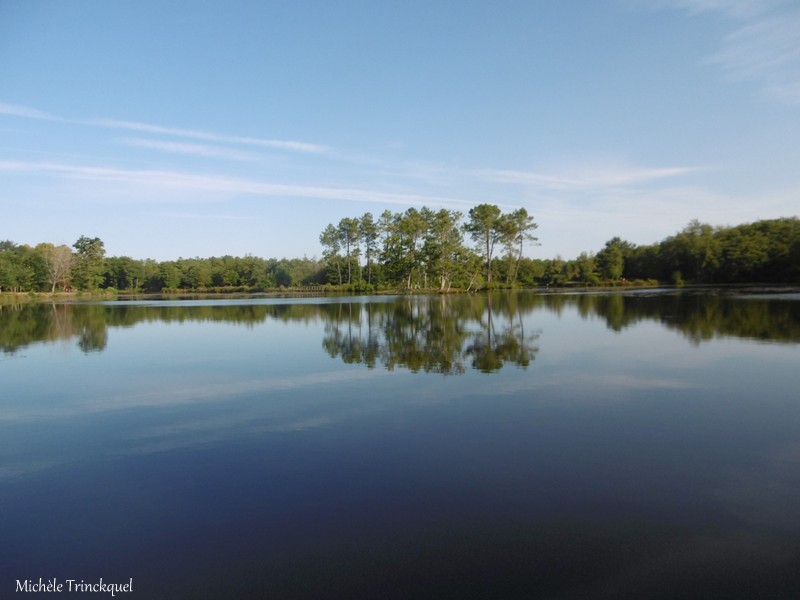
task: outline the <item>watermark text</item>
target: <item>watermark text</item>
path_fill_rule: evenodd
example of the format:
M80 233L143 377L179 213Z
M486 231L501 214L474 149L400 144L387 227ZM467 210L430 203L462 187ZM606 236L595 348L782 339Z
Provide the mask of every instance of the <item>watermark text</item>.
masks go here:
M32 580L30 579L16 580L16 593L68 593L72 592L93 593L104 593L114 597L118 594L129 593L133 592L133 577L125 583L108 583L101 578L97 581L88 582L84 580L70 579L59 580L58 578Z

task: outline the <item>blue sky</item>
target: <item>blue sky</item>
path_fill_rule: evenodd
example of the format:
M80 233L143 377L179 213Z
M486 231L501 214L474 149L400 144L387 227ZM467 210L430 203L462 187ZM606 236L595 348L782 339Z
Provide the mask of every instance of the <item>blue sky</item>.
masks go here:
M529 256L574 258L582 251L597 251L614 235L640 245L657 242L683 228L693 218L719 226L800 214L800 4L796 0L420 1L237 1L213 2L0 0L0 238L33 245L43 241L71 244L82 235L101 237L109 254L158 259L251 254L264 257L320 256L319 231L345 217L425 205L466 211L481 202L495 203L509 211L523 206L536 218L541 245L528 250Z

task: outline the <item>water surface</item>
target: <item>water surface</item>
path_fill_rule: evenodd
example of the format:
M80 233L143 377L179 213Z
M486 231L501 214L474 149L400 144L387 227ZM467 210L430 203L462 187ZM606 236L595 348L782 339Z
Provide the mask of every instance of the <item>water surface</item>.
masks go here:
M134 598L796 598L800 585L800 303L794 296L735 297L682 293L546 295L523 293L489 296L117 302L0 307L0 597L12 594L17 579L134 580Z

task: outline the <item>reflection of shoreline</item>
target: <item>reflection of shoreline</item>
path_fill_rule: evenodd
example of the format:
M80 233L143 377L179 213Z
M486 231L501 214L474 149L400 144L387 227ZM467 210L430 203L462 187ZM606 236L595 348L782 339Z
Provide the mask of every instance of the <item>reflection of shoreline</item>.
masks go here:
M69 304L24 304L26 305L0 306L0 350L6 354L14 354L20 349L36 343L54 343L60 341L69 341L76 337L78 347L85 352L101 351L105 349L108 339L107 324L103 316L95 310L73 309L80 305Z
M82 352L104 351L108 340L108 328L132 327L142 322L219 322L251 326L270 320L306 323L324 322L327 331L322 343L327 351L347 362L362 363L371 368L380 362L390 369L400 365L409 369L448 373L463 372L467 359L479 370L495 370L507 361L523 366L536 355L531 340L519 331L525 316L539 309L557 313L574 308L584 318L599 316L616 332L648 319L683 334L695 344L717 337L732 337L786 343L800 343L800 302L795 294L776 294L786 288L737 288L736 293L715 288L707 290L622 290L618 292L518 292L464 296L341 297L306 301L256 299L168 301L0 305L0 351L10 355L31 344L76 340ZM467 350L453 350L466 344Z

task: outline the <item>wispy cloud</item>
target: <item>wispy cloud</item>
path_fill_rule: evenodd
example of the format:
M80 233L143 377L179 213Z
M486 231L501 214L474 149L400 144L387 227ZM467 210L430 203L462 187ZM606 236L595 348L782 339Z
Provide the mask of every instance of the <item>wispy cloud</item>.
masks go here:
M48 113L35 108L4 103L0 103L0 114L24 118L56 121L122 130L159 134L168 136L236 145L314 154L322 154L332 151L328 146L320 144L289 140L280 140L246 136L236 136L201 130L170 127L140 122L105 118L68 118Z
M151 124L129 121L102 118L100 119L87 119L86 123L108 128L131 130L141 132L154 133L178 137L208 141L258 147L270 149L277 149L319 154L331 150L326 146L318 144L285 140L276 140L242 136L234 136L199 130L165 127Z
M751 81L757 83L768 97L788 105L800 105L800 11L796 3L779 0L662 0L658 6L684 9L693 14L715 12L733 20L737 24L723 39L719 50L705 60L709 64L720 66L731 81Z
M400 193L368 188L305 185L269 182L255 179L239 178L220 175L205 175L165 170L142 170L111 168L46 162L0 161L0 171L15 172L33 172L76 180L90 181L96 184L108 183L125 184L166 194L170 191L197 191L216 193L227 196L242 194L266 197L338 200L420 206L465 206L473 203L458 198L418 194ZM143 196L161 202L164 196L155 194Z
M763 88L767 95L785 104L800 105L800 9L792 13L782 14L756 19L726 36L721 49L708 59L709 63L721 66L732 80L758 82Z
M559 174L554 174L526 171L493 169L479 171L479 176L486 180L494 182L524 185L549 189L586 189L599 190L615 187L621 187L634 184L640 184L693 173L702 169L697 167L659 167L653 168L609 166L605 167L598 167L588 166L582 169L575 169Z
M253 161L259 158L257 155L222 146L215 146L204 144L199 144L138 138L123 138L122 142L127 145L173 153L217 159L221 159L239 161Z
M747 18L755 16L774 6L781 4L780 0L668 0L661 0L657 5L685 9L694 14L712 11L720 11L735 18Z
M147 212L146 214L150 217L185 220L187 219L200 220L219 221L223 220L230 221L252 221L254 217L248 216L241 216L222 214L208 214L169 211Z
M0 114L33 119L48 120L64 120L64 119L36 109L28 107L4 103L0 103Z

